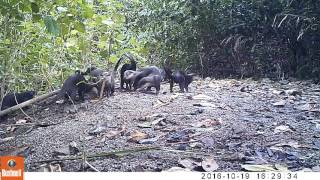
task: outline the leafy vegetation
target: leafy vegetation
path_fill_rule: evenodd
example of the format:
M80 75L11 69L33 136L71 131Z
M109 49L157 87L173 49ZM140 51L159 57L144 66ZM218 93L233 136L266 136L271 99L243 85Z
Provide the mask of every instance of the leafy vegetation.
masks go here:
M53 87L57 87L66 76L77 69L83 69L90 64L95 64L106 68L117 60L123 53L130 52L138 59L140 64L146 63L161 64L170 62L174 66L196 72L204 76L226 77L230 75L239 77L266 76L278 78L292 76L303 78L309 78L320 79L320 43L320 19L320 1L313 0L216 0L92 0L0 0L0 73L1 95L10 90L18 91L31 88L41 91L45 91Z

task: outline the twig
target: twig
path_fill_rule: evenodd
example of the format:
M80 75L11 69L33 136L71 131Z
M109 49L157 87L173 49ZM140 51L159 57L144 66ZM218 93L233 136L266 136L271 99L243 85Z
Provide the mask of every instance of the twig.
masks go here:
M86 166L87 165L92 169L97 172L101 172L93 166L87 161L85 161Z
M211 155L211 154L206 153L202 153L191 151L186 151L171 149L165 148L160 149L164 151L171 152L185 154L190 154L204 156L208 156L216 158L218 158L216 155L216 157Z
M27 114L25 112L21 107L19 107L21 112L26 116L31 119L34 119L31 117ZM16 94L14 93L15 100L16 104L19 104L17 98L16 99Z
M199 140L192 140L190 141L179 142L171 143L167 143L165 144L172 145L181 144L185 144L197 142L201 141Z

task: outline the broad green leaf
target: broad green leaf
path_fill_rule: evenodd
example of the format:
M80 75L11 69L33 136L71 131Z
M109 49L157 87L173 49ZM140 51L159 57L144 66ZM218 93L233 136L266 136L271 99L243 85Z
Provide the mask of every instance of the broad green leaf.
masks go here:
M49 33L53 34L54 35L59 35L60 31L59 29L59 25L57 23L53 18L52 16L46 16L45 18L44 16L44 20L43 18L46 27Z

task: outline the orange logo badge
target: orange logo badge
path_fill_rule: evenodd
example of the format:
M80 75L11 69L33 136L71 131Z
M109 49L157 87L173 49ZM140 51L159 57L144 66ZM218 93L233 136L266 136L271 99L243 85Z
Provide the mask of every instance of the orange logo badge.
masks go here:
M0 159L1 164L0 165L1 172L0 176L0 180L23 180L24 170L24 159L23 157L13 156L1 156Z

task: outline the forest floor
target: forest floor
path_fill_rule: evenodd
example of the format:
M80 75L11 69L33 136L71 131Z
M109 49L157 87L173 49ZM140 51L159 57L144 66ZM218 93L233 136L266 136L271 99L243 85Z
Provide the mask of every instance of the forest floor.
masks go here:
M218 80L208 78L204 80L199 79L190 84L190 93L169 93L169 83L162 84L160 94L156 95L151 93L116 91L114 96L100 100L91 100L74 106L67 103L48 106L45 110L35 111L36 106L26 111L33 119L27 118L22 114L10 118L0 126L0 155L25 155L26 171L156 171L179 170L210 171L231 171L283 170L288 169L294 171L319 171L320 157L320 86L306 81L286 81L274 82L268 79L264 79L257 81L251 79L241 80L228 79ZM77 157L79 160L60 160L67 157ZM101 153L115 152L108 156L102 156ZM174 92L178 92L179 87L175 86ZM87 157L87 164L84 163L83 157ZM143 151L139 151L142 147L148 147ZM116 152L125 150L125 153Z

